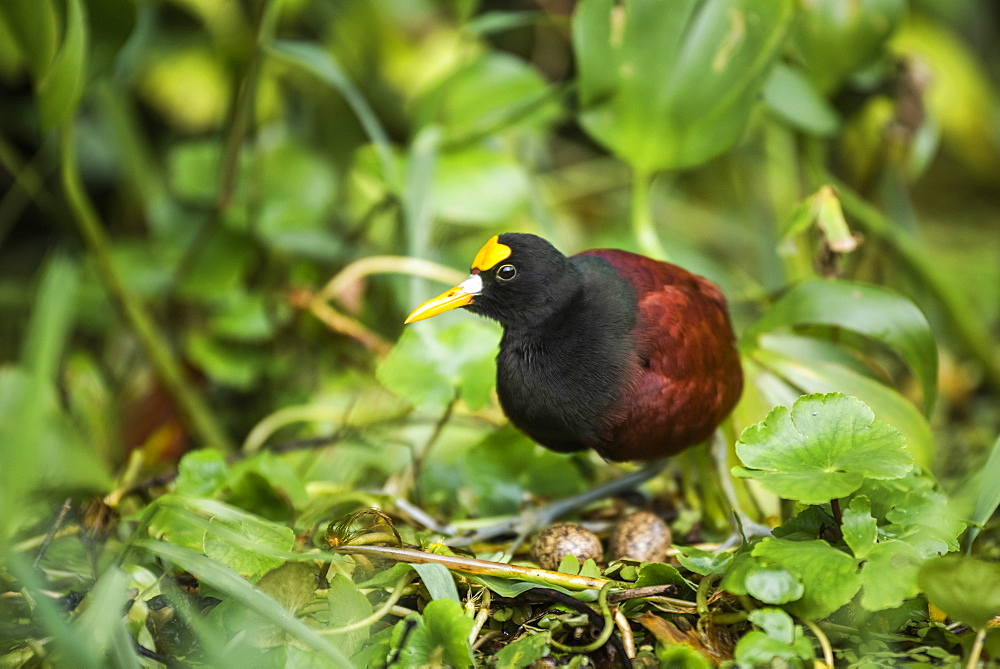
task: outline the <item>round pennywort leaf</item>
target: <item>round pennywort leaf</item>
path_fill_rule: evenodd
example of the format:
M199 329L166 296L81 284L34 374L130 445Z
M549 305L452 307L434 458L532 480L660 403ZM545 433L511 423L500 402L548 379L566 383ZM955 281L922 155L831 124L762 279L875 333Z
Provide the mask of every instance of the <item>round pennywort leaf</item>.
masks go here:
M763 421L745 429L736 447L737 453L744 465L733 470L737 476L758 479L767 489L781 497L810 504L819 504L854 493L866 479L894 479L904 477L913 468L913 458L905 448L905 438L892 427L874 419L872 409L856 398L834 393L801 396L790 409L776 406Z

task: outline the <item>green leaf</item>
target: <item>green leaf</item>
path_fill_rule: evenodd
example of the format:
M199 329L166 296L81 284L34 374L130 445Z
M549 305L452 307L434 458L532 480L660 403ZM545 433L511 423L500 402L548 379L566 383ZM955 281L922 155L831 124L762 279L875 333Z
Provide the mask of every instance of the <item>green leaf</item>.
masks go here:
M775 659L812 661L814 657L813 645L803 634L801 626L795 626L792 619L784 610L773 608L762 608L750 612L748 619L763 631L752 630L740 639L735 650L735 657L740 666L775 665Z
M979 490L976 506L971 518L972 525L969 529L967 540L967 549L971 550L972 545L979 533L980 529L993 515L1000 504L1000 437L999 435L993 445L991 452L983 469L979 484Z
M299 642L311 648L337 666L350 666L348 658L338 649L272 599L256 589L234 572L212 560L189 550L158 541L144 539L135 541L134 545L174 563L260 616L266 621L279 627Z
M752 549L752 556L768 565L777 565L787 570L801 582L804 592L799 600L786 604L784 608L793 614L809 620L825 618L850 601L859 590L861 583L857 570L857 561L850 556L832 547L823 540L803 541L792 541L774 538L765 538Z
M216 382L241 390L249 390L261 376L268 362L268 356L260 351L214 339L202 331L190 330L185 341L185 351L194 363Z
M682 565L690 571L703 575L725 571L733 557L732 553L707 551L689 546L679 546L677 558Z
M915 373L922 386L925 413L929 412L936 399L938 355L933 333L924 315L911 301L885 288L864 284L839 280L814 280L797 285L771 306L763 317L746 330L742 346L754 344L760 335L782 328L819 324L840 327L872 338L886 345L903 359Z
M480 146L439 154L432 185L433 191L431 200L438 218L459 224L496 225L510 219L527 204L529 192L529 180L525 171L509 153Z
M671 669L709 669L716 665L703 654L691 647L681 643L673 644L658 642L656 648L656 657L659 661L659 666Z
M695 166L731 148L740 139L772 62L778 54L793 15L794 4L785 0L674 0L631 0L620 7L607 0L583 0L577 7L572 26L573 46L577 64L581 107L580 121L587 132L642 173ZM621 11L621 23L611 17Z
M823 94L834 93L852 73L874 60L887 40L903 22L907 14L907 3L903 0L868 0L856 3L848 10L841 0L813 0L801 4L789 40L797 57L804 66L804 70Z
M693 588L691 583L685 579L677 569L671 565L663 563L645 563L640 567L638 577L634 585L635 588L662 585L674 585L686 588Z
M181 460L178 466L178 474L175 486L175 491L180 494L201 497L211 497L226 483L228 470L224 455L218 450L208 448L188 452Z
M495 382L495 357L497 342L493 329L466 316L466 320L441 330L424 325L407 328L395 346L376 371L377 378L385 387L416 406L440 410L458 396L473 410L484 407Z
M412 568L419 574L423 583L433 600L446 599L461 602L452 574L444 565L433 563L425 564L411 564Z
M56 54L59 28L59 18L52 0L4 0L0 5L0 14L19 50L36 80L40 80L44 78Z
M860 491L871 499L873 514L876 518L884 518L890 523L880 528L880 533L888 538L904 541L914 547L923 558L934 557L959 548L957 539L966 525L953 508L948 496L936 489L933 481L926 477L911 474L908 478L886 481L867 481Z
M564 594L580 597L580 593L552 584L513 580L511 579L485 575L465 575L470 579L483 585L502 597L513 598L529 590L538 588L555 590Z
M793 574L782 568L755 566L747 571L744 577L744 585L748 594L763 602L771 604L783 604L800 599L804 593L804 587Z
M795 639L795 626L791 617L781 609L771 608L761 608L750 612L748 618L750 622L759 627L770 637L774 640L789 644L793 643Z
M48 130L72 118L84 90L86 74L88 29L84 5L82 0L67 0L66 30L62 46L45 75L38 83L38 97L39 113L43 129Z
M866 496L860 495L853 498L849 506L843 512L843 521L841 527L844 539L856 558L865 559L875 547L877 535L877 521L871 514L871 502Z
M769 109L780 118L799 130L818 136L825 137L833 135L839 126L840 119L835 109L816 90L812 84L800 70L778 62L773 68L763 88L763 98Z
M437 124L442 126L448 143L463 144L473 138L492 135L515 126L538 126L554 119L560 112L556 94L559 89L549 85L538 71L525 61L510 54L494 50L486 50L470 63L442 81L440 85L415 100L413 112L418 125Z
M888 541L874 545L868 554L861 571L862 591L861 606L870 611L881 611L899 606L903 601L916 596L920 590L916 579L923 559L915 548L902 541Z
M399 649L394 667L452 666L459 667L471 667L474 663L471 646L468 638L474 624L473 619L465 616L462 605L450 599L441 599L429 603L424 609L422 616L412 614L395 625L391 642L392 647Z
M333 629L346 626L366 618L372 613L373 607L368 599L355 585L352 581L338 572L329 582L327 598L329 606L330 626ZM358 651L370 634L367 629L360 629L349 632L332 634L330 638L344 653L350 655Z
M912 469L912 458L905 448L904 440L894 428L875 420L872 411L860 400L835 393L826 395L808 395L797 399L790 412L786 407L775 407L765 420L744 430L735 448L745 467L736 467L733 471L738 476L757 479L769 490L782 497L810 504L819 504L849 495L858 489L866 478L887 479L900 478Z
M208 557L240 574L251 581L257 581L265 574L281 566L282 562L279 558L269 556L261 551L262 547L268 547L275 551L290 551L295 545L295 535L291 528L274 525L266 522L261 519L253 523L233 524L214 517L211 524L216 525L220 524L230 531L224 535L219 532L219 527L205 533L203 541L203 550Z
M833 362L806 354L797 354L797 358L776 351L789 341L785 338L772 341L772 336L768 335L761 340L768 347L756 350L752 355L755 360L794 386L802 393L820 393L839 392L857 397L869 405L881 420L897 428L906 440L907 447L918 465L929 470L932 464L934 455L934 442L929 423L922 413L907 399L892 388L854 369L851 363Z
M547 635L528 633L523 637L505 645L495 656L496 667L528 667L550 653Z
M1000 615L1000 587L995 587L1000 581L1000 563L990 562L968 558L949 556L929 560L920 569L918 579L919 586L926 594L930 602L942 610L951 618L966 624L978 630L983 629L989 620Z

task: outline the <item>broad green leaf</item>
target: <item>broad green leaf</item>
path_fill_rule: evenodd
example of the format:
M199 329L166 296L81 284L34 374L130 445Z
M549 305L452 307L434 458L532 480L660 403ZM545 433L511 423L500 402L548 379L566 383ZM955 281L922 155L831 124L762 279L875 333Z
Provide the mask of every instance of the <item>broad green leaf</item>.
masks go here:
M536 662L550 653L547 635L530 633L530 632L523 637L505 645L495 656L496 666L501 667L530 667Z
M814 657L813 645L803 634L801 626L795 626L792 619L784 610L773 608L761 608L750 612L748 619L763 631L754 630L742 636L735 650L736 661L742 666L759 665L773 666L775 659L811 661Z
M452 574L444 565L433 563L425 564L411 564L412 568L418 573L432 600L447 599L457 602L461 602Z
M809 640L802 636L792 645L775 639L758 630L752 630L741 637L735 648L735 658L739 666L773 666L781 660L787 661L812 659L814 655L812 645Z
M421 324L407 328L393 349L376 371L377 378L385 387L416 406L441 409L458 396L474 411L486 405L495 381L495 365L493 360L497 345L497 338L492 328L465 315L466 320L440 330Z
M953 556L930 559L920 569L918 579L919 587L927 596L930 602L942 610L951 618L966 624L978 630L983 629L989 620L1000 615L1000 568L1000 563Z
M257 581L265 574L281 566L281 559L267 555L261 549L265 547L278 551L291 551L295 545L295 536L291 528L274 525L260 519L254 523L233 524L214 518L212 522L213 528L205 533L203 541L203 549L206 556L236 572L251 581ZM218 525L224 525L229 532L222 534Z
M706 551L690 546L680 546L677 560L687 569L695 573L703 575L725 571L733 557L731 553Z
M795 639L795 626L791 617L781 609L771 608L761 608L750 612L748 618L750 622L759 627L771 638L789 644L793 643Z
M180 494L198 497L211 497L226 483L228 472L228 467L223 454L215 449L207 448L188 452L181 460L178 466L178 474L175 485L175 491Z
M171 561L222 593L260 616L266 621L276 625L300 643L306 645L337 666L350 666L349 660L342 652L275 601L255 588L234 572L209 558L196 553L164 542L144 539L133 542L136 546L162 558Z
M447 140L460 145L474 137L490 135L514 126L537 126L555 118L561 112L555 94L559 89L550 86L538 71L522 59L500 51L487 50L470 63L445 79L441 84L417 99L413 106L417 125L433 123L441 125Z
M851 74L876 58L886 41L905 19L908 4L903 0L860 0L847 5L841 0L812 0L801 4L791 31L789 40L795 53L804 65L804 70L823 94L833 93Z
M793 574L783 568L769 567L757 565L746 572L744 579L744 585L748 594L763 602L770 604L783 604L800 599L804 593L804 587Z
M915 548L902 541L888 541L874 545L868 553L861 570L862 591L861 606L870 611L879 611L899 606L903 601L916 596L920 589L917 582L917 575L923 560Z
M861 494L851 500L850 504L843 512L843 520L841 528L845 541L857 558L863 559L867 557L875 547L877 535L877 521L871 514L871 504L869 499Z
M758 479L765 488L780 496L810 504L819 504L848 495L857 490L866 478L885 479L900 478L912 469L912 458L905 448L904 438L893 428L875 419L871 410L859 399L834 393L826 395L808 395L797 399L790 412L786 407L775 407L761 423L745 429L736 446L737 453L744 465L733 470L737 476Z
M250 389L262 375L269 361L266 353L215 339L198 330L190 330L185 341L185 352L193 362L213 380L221 384L245 391Z
M936 489L933 481L927 477L912 475L907 478L887 481L867 481L861 490L872 502L873 515L877 518L885 518L891 524L880 527L880 532L887 537L904 541L914 547L923 558L933 557L959 549L958 537L965 528L965 523L954 510L948 496Z
M681 643L667 643L660 641L656 646L656 657L659 661L659 666L671 669L709 669L716 665L709 658L692 647Z
M468 637L474 624L473 619L465 616L462 605L450 599L441 599L429 603L424 609L423 616L412 614L395 625L392 640L392 647L398 649L397 659L393 667L451 666L468 667L474 664L472 652Z
M765 538L752 549L753 557L767 564L781 566L799 579L805 591L799 600L786 604L784 608L793 614L809 620L817 620L826 617L850 601L859 590L861 583L857 570L857 560L821 540L805 541L792 541L774 538Z
M445 152L439 155L432 183L432 202L438 218L458 224L496 225L508 220L526 205L529 192L529 183L526 171L506 152L481 146L475 146L458 151Z
M438 646L444 648L443 662L457 667L474 665L474 660L469 639L474 623L473 619L465 614L464 608L459 602L449 599L441 599L429 603L424 609L423 614L430 637Z
M829 136L835 133L839 124L839 117L836 111L816 90L811 83L800 70L778 62L773 68L763 88L763 98L769 109L780 118L796 128L817 136Z
M905 361L915 373L922 387L925 413L932 408L936 398L937 370L937 349L933 334L925 317L911 301L885 288L860 283L837 280L813 280L795 286L770 307L766 314L745 332L742 346L754 345L759 335L779 329L807 325L826 325L839 327L859 333L885 344Z
M679 0L665 3L658 0L631 0L619 7L609 0L584 0L577 5L572 27L574 52L577 60L582 124L588 133L642 173L695 166L731 148L739 139L754 108L764 79L780 48L793 14L794 3L782 0Z
M59 29L59 19L52 0L4 0L0 5L0 13L16 45L36 80L44 78L56 54Z
M657 563L645 563L640 567L638 576L633 587L644 587L660 585L675 585L684 588L693 588L692 584L686 579L681 574L674 566L663 563Z
M48 130L72 118L84 90L86 76L88 31L86 13L82 0L67 0L66 28L63 42L58 53L42 79L38 83L38 104L42 127Z
M857 397L869 405L881 420L895 427L905 437L907 447L917 464L928 471L932 465L934 454L934 442L929 423L920 410L894 389L856 370L850 365L828 361L828 356L818 357L803 357L819 351L817 346L811 351L800 355L780 353L781 344L767 336L761 340L768 348L757 349L752 355L755 360L804 393L822 393L839 392ZM787 339L783 338L779 342L787 343ZM795 352L802 351L802 347L798 347Z
M991 452L983 469L979 484L979 490L976 506L971 518L972 525L969 529L967 540L967 550L971 550L972 545L979 533L980 529L993 515L1000 504L1000 435L993 444Z
M329 587L327 597L329 605L330 627L334 629L346 626L366 618L372 613L373 607L368 599L355 585L351 580L338 573L329 582ZM359 649L370 635L368 629L361 629L348 632L335 633L330 636L331 640L346 654L351 655Z
M297 613L304 607L315 599L317 583L317 569L315 565L302 562L288 562L265 574L256 584L257 589L269 596L290 612Z

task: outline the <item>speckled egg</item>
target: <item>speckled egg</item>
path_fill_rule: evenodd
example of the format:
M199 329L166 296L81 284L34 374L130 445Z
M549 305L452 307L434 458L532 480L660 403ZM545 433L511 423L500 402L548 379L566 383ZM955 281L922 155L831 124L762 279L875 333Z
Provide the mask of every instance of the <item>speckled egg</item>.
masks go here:
M603 548L599 539L594 533L574 522L561 522L550 525L541 531L535 538L531 547L531 558L544 569L557 570L562 559L569 554L575 556L581 563L587 559L600 560L603 556Z
M665 560L666 550L672 542L672 532L665 522L653 513L642 511L626 516L614 527L609 540L609 552L612 559L626 558L644 562L661 562Z

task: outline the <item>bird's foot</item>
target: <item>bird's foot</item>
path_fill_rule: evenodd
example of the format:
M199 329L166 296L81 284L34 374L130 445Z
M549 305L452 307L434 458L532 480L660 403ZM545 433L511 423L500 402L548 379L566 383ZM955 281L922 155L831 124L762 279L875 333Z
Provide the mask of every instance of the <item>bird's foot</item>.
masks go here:
M506 535L515 534L516 538L505 551L506 556L512 556L524 541L534 532L572 511L582 508L597 501L631 490L658 475L666 465L667 460L663 459L651 462L634 472L582 493L565 498L535 509L527 510L512 518L481 528L471 535L456 537L448 542L456 546L464 546L487 541Z

